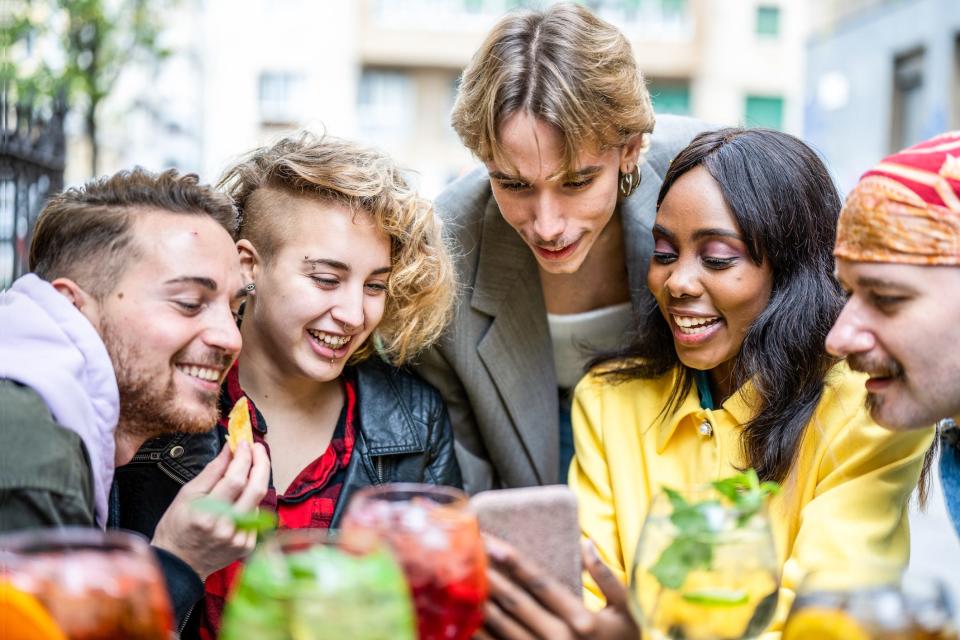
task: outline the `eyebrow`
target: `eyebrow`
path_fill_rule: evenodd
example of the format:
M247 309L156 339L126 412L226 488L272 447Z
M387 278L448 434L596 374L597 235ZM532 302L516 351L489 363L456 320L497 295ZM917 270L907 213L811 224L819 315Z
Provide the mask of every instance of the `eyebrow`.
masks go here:
M695 241L706 237L727 237L743 241L742 237L734 231L728 229L714 228L708 228L706 229L700 229L694 232L692 236ZM676 240L676 235L658 223L653 225L653 232L661 235L671 240Z
M164 285L189 284L198 285L212 292L216 292L218 288L217 284L213 279L199 276L183 276L166 281ZM242 300L247 298L249 293L245 287L241 287L231 296L235 300Z
M902 283L875 277L867 276L861 276L857 278L857 285L864 288L873 288L888 289L892 288L915 293L916 291L909 285Z
M565 179L586 177L600 172L604 168L600 165L590 165L576 170L559 174ZM518 175L510 175L498 170L488 172L489 178L500 180L514 180L529 183L530 181L523 177Z
M306 258L303 261L304 264L311 267L326 266L340 271L349 272L351 271L351 267L347 264L340 261L323 258L312 259ZM389 265L385 267L381 267L372 271L370 275L379 275L391 272L392 269Z
M217 284L213 279L199 276L182 276L168 280L164 284L166 285L179 284L193 284L198 285L213 292L217 292L218 286Z

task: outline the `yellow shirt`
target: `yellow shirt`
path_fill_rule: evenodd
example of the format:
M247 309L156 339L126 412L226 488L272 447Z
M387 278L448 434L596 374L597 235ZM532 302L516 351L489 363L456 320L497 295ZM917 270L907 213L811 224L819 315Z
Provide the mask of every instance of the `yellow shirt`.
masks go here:
M783 484L783 491L771 500L769 514L777 553L783 569L778 611L770 630L781 629L797 585L809 568L882 561L906 566L909 554L907 503L918 479L924 455L933 439L933 428L899 433L886 430L873 422L865 408L865 376L852 372L844 362L830 369L825 390L805 433L797 461ZM572 416L576 452L568 480L578 497L582 533L593 541L602 559L624 582L634 559L635 548L649 504L662 485L678 489L732 475L745 465L739 439L742 425L751 418L749 383L715 410L702 409L694 387L674 412L660 416L673 388L676 371L657 378L615 384L591 374L576 387ZM585 594L588 605L598 609L604 602L596 586L589 582Z

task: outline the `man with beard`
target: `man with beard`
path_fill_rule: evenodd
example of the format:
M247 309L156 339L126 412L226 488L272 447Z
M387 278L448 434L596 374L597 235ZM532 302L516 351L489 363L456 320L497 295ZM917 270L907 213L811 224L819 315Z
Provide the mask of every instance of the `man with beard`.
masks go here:
M236 229L237 214L229 198L197 183L196 175L179 176L173 169L156 176L139 169L86 183L52 198L38 218L30 249L29 272L0 294L0 509L0 531L71 525L106 527L116 500L109 499L115 467L127 464L146 440L170 432L194 433L211 429L217 423L219 385L242 346L234 315L245 294L238 257L230 233ZM269 461L262 446L243 445L232 455L225 451L181 491L158 525L153 539L179 619L203 593L202 578L248 553L255 541L254 534L236 530L231 521L191 509L191 500L209 494L244 511L257 508L269 480Z
M891 429L917 429L942 420L940 470L948 508L955 527L960 531L960 456L955 419L960 415L960 131L941 135L890 156L865 174L849 196L840 214L835 252L837 276L850 297L828 336L826 346L833 355L846 356L851 367L869 374L867 404L875 421Z

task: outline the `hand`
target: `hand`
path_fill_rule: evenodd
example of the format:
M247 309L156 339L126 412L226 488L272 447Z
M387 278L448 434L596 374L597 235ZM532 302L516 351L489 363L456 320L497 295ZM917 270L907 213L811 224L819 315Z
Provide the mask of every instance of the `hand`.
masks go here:
M579 596L571 593L569 589L520 556L512 546L487 536L487 548L490 565L488 572L490 587L490 597L486 606L484 628L473 637L477 640L497 639L522 640L541 638L552 640L639 640L640 633L628 609L626 589L598 557L592 543L586 540L583 544L584 566L596 582L607 600L607 606L597 613L587 609Z
M249 554L256 543L256 531L238 531L230 519L193 508L192 503L198 498L208 495L230 504L238 511L252 511L257 509L267 490L270 476L270 460L263 445L242 442L232 456L227 446L193 480L183 486L157 525L152 544L174 554L192 567L203 580L212 573Z

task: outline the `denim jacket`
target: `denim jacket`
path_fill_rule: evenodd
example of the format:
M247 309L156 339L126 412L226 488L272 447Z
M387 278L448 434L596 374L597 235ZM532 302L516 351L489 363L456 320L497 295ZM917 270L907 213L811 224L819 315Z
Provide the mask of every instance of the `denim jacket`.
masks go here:
M960 428L952 421L943 421L941 436L940 472L946 508L956 531L960 536Z

